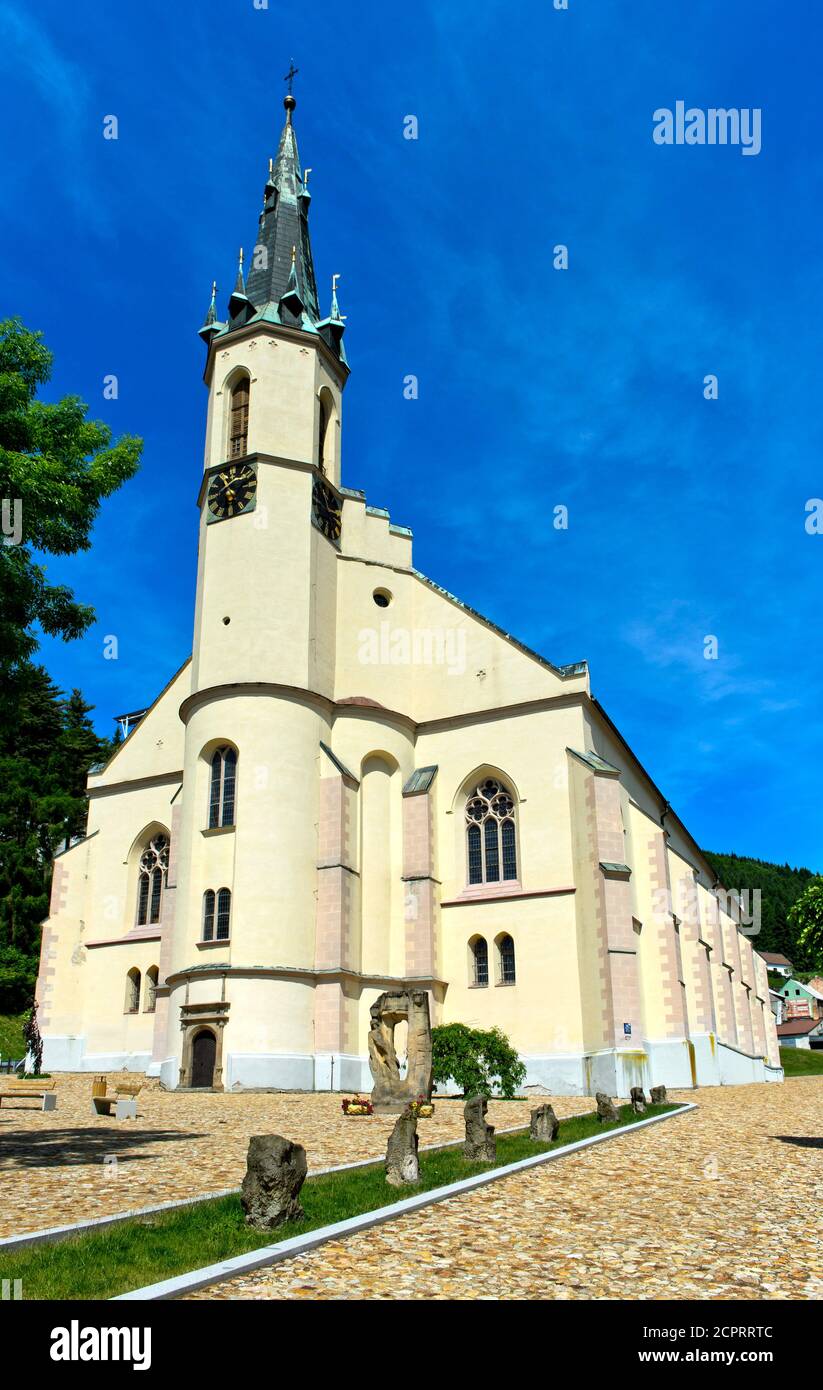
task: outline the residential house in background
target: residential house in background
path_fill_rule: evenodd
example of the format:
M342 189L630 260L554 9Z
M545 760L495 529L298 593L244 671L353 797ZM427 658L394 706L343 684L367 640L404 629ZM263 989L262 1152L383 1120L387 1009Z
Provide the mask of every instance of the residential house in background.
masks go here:
M780 953L764 952L758 952L758 954L765 963L770 974L777 974L787 978L791 978L793 971L793 964L789 959Z
M785 1000L785 1016L788 1021L794 1018L805 1018L818 1019L823 1017L823 993L810 985L792 978L778 991Z
M790 1047L806 1049L823 1049L823 1018L810 1018L796 1017L777 1025L777 1034L780 1047Z

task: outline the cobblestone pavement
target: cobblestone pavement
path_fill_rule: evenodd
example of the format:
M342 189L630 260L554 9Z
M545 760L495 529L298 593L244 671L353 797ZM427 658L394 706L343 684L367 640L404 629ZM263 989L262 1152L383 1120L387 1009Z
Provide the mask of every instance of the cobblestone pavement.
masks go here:
M448 1299L819 1299L823 1294L823 1233L820 1222L823 1176L823 1077L791 1080L786 1083L702 1090L673 1097L696 1100L700 1109L445 1202L287 1262L191 1295L195 1299Z
M250 1135L278 1132L305 1145L310 1169L383 1154L394 1117L343 1118L338 1094L202 1093L163 1091L156 1081L146 1083L139 1096L136 1122L91 1116L91 1075L57 1075L58 1110L42 1113L35 1101L3 1101L0 1111L0 1236L8 1236L241 1185ZM456 1138L463 1134L462 1107L457 1101L439 1101L433 1118L420 1122L420 1145ZM500 1129L526 1123L531 1102L491 1102L488 1118ZM592 1098L564 1097L553 1102L560 1117L593 1109ZM109 1090L113 1090L119 1077L109 1075Z

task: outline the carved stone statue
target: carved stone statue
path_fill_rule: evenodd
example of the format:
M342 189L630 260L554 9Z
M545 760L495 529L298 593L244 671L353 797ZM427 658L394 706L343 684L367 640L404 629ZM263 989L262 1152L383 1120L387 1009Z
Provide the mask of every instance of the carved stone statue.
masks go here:
M374 1084L371 1099L376 1113L402 1112L408 1103L422 1096L426 1101L430 1100L432 1085L432 1046L428 996L426 990L404 989L382 993L370 1008L370 1029L368 1039L369 1062ZM401 1078L394 1042L395 1025L404 1021L408 1023L407 1073L405 1078Z
M596 1092L597 1110L597 1118L600 1123L615 1123L619 1121L620 1117L619 1112L608 1095L602 1092Z
M484 1120L489 1103L484 1096L476 1095L466 1100L464 1106L465 1130L465 1141L462 1154L469 1160L483 1162L494 1162L496 1158L495 1128Z
M388 1142L385 1168L387 1182L394 1186L417 1183L419 1178L417 1120L408 1106L398 1118Z

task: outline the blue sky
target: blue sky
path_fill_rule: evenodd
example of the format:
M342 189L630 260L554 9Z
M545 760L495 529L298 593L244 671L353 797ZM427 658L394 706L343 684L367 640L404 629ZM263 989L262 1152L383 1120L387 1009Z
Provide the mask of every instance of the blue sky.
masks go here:
M352 374L345 396L344 480L414 530L416 566L557 663L588 659L593 691L702 845L823 868L819 782L823 655L820 633L823 538L806 534L806 500L822 495L820 58L820 0L698 0L676 7L649 0L497 3L330 4L255 9L252 0L117 5L43 0L34 8L0 2L0 142L4 172L0 306L43 331L57 358L49 395L80 393L95 416L146 439L141 473L101 510L92 551L48 566L98 612L98 624L81 643L43 642L42 657L61 686L80 685L107 733L114 713L148 703L190 651L205 402L201 324L212 278L229 294L238 246L253 238L265 170L282 126L283 73L294 55L301 160L312 167L312 239L322 304L337 271ZM762 109L762 151L754 158L731 146L656 146L651 114L682 99L689 105ZM555 244L569 245L569 271L552 269ZM119 660L103 660L103 635L119 636ZM119 400L102 399L105 374L119 376ZM405 374L419 376L419 400L403 399ZM569 507L569 531L552 528L555 505ZM107 114L119 117L119 140L101 138ZM718 375L719 399L703 399L705 374ZM419 140L403 139L405 115L418 116ZM718 660L704 659L704 638L718 638Z

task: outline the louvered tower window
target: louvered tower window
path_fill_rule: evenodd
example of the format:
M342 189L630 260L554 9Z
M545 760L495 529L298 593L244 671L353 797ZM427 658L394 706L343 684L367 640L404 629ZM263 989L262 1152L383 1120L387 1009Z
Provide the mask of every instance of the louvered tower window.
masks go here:
M248 451L248 437L250 382L248 377L243 377L236 384L231 391L229 446L229 459L235 459L245 456Z

